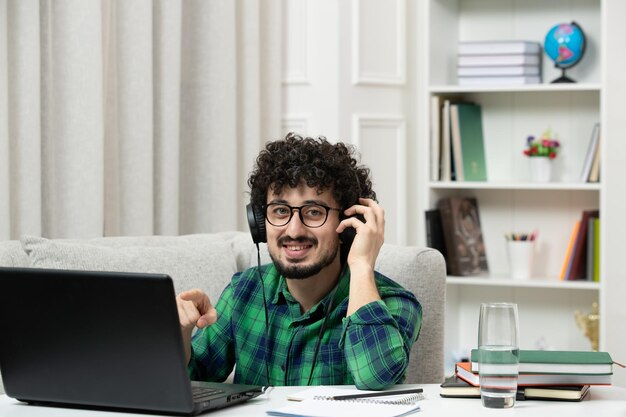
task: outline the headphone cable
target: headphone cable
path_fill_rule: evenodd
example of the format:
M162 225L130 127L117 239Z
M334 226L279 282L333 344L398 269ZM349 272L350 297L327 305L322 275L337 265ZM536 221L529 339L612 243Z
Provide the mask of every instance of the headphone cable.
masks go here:
M347 261L343 265L339 275L339 280L336 285L331 294L329 303L325 309L324 320L320 329L314 350L314 353L311 370L307 383L310 387L317 359L322 338L326 328L330 311L331 311L333 306L336 292L338 288L340 282L346 270L347 266Z
M260 270L261 266L260 257L260 251L259 244L260 243L256 242L257 254L257 270L261 284L262 293L264 310L265 321L264 336L264 360L265 364L266 386L264 390L272 386L270 382L269 361L268 356L269 352L268 343L269 333L268 335L269 321L266 300L263 277Z

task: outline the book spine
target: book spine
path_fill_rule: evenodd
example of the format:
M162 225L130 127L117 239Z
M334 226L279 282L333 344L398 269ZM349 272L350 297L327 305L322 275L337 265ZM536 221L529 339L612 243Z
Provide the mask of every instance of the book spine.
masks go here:
M477 77L479 76L468 77L462 76L464 77L458 77L458 84L464 86L487 85L516 85L537 84L541 83L541 78L538 76L493 76Z
M484 143L482 121L482 110L480 105L469 103L460 103L457 110L458 114L459 134L460 138L461 158L463 169L464 180L471 181L487 181L486 161Z
M541 64L541 54L506 54L504 55L460 55L458 58L458 67L471 67L504 66L539 65Z
M431 97L431 124L430 128L431 142L430 152L431 160L431 181L440 181L440 165L441 143L441 97L436 95Z
M600 237L601 227L600 218L595 218L594 221L594 238L595 242L594 247L594 263L593 282L600 282Z
M439 199L438 206L441 218L441 222L447 254L446 261L447 269L451 275L460 275L455 245L454 218L452 210L452 202L450 198Z
M445 100L442 110L442 114L441 121L442 119L441 155L441 166L440 177L442 181L451 181L451 170L450 161L451 157L450 130L450 100Z
M462 150L460 126L459 115L459 104L453 104L450 108L451 141L452 146L453 163L456 181L464 181L464 170L462 156Z
M593 281L594 271L594 265L595 261L594 257L595 237L594 238L595 228L595 222L594 218L588 218L587 235L587 251L586 255L587 259L586 272L586 277L588 281Z
M595 123L593 128L592 133L590 140L585 157L583 167L580 178L580 182L588 182L591 170L592 165L595 158L599 134L599 123Z
M599 216L599 210L586 210L583 211L572 257L571 268L568 278L572 280L584 278L584 274L586 270L586 263L585 265L587 248L587 230L589 218Z
M532 75L540 75L540 69L538 65L530 66L515 65L517 66L487 66L481 67L477 66L471 67L457 67L457 76L469 76L467 77L476 76L480 77L499 76L509 76Z
M459 55L473 55L477 54L481 55L500 54L534 54L539 53L541 49L539 43L527 41L487 41L483 42L460 42L459 44L458 51Z
M570 264L574 243L575 242L579 226L580 226L580 221L577 221L574 226L570 236L570 238L566 252L560 275L560 280L566 280L567 278L568 267Z

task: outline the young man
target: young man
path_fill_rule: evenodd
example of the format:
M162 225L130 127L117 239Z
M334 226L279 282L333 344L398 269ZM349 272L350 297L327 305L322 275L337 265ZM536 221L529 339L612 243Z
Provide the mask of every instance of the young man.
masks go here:
M290 134L283 140L269 142L259 155L248 182L251 189L251 204L264 219L268 250L273 262L235 275L214 307L206 294L197 289L185 292L177 296L178 309L189 361L190 377L195 380L224 381L235 366L235 383L263 385L328 385L353 384L362 389L381 389L389 385L403 382L409 359L409 352L421 329L421 307L414 295L373 269L384 238L384 210L376 203L368 168L358 165L351 148L341 143L331 144L324 138L312 139ZM190 342L194 325L200 329ZM351 246L349 231L356 232Z

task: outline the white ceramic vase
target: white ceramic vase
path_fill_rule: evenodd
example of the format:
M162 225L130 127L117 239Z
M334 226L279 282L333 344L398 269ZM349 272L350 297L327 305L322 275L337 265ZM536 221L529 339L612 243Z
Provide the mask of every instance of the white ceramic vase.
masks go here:
M532 180L536 182L550 182L552 177L552 160L548 157L529 157L530 165L530 171Z

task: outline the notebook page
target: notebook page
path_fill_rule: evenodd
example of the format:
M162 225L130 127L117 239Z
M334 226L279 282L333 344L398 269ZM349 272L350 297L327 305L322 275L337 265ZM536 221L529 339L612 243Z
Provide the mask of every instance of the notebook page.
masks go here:
M289 404L275 410L266 411L268 415L279 416L326 417L326 416L359 417L392 417L408 415L421 410L417 400L423 398L421 394L388 395L379 397L348 400L329 400L328 397L343 395L374 393L381 393L381 391L368 391L345 388L315 386L295 393L288 396Z
M316 386L288 395L287 399L291 401L302 401L304 400L324 398L335 396L358 394L377 393L384 393L385 391L376 391L360 390L348 388L344 388L321 386ZM382 402L382 401L391 402L398 402L409 401L413 402L416 400L424 399L422 395L410 394L404 394L400 395L389 395L373 398L369 398L363 399L363 401ZM393 388L387 391L392 391L398 388Z
M298 402L292 402L285 406L277 409L266 411L269 416L298 417L394 417L405 416L416 412L420 410L419 404L405 404L401 405L345 401L333 401L308 399Z

